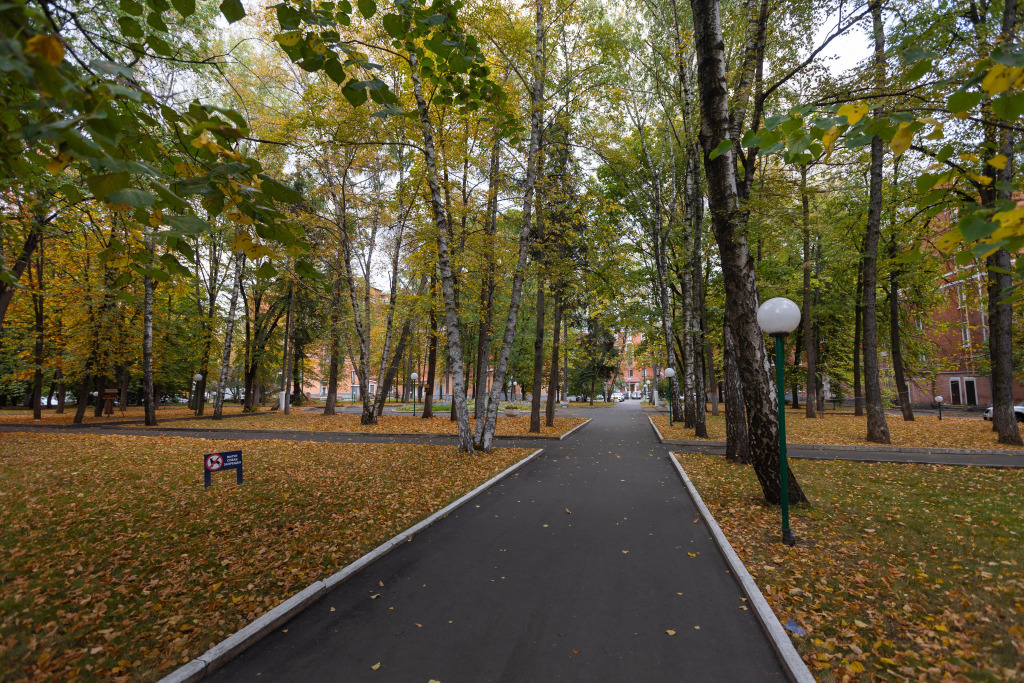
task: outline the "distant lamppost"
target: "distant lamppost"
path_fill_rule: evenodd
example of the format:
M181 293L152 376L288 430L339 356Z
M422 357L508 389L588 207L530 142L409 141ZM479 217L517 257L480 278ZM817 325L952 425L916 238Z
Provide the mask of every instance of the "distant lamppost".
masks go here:
M518 386L516 381L512 381L512 389L513 389L512 393L513 401L514 403L518 401L517 392L517 386Z
M938 405L938 419L941 420L942 418L942 406L944 399L941 395L936 395L935 400Z
M198 391L199 387L198 384L202 381L203 377L201 373L197 373L191 378L196 385L193 390L194 396L194 414L198 415L198 411L200 403L200 396L198 395Z
M650 401L650 382L651 381L647 380L644 385L645 389L645 396L648 401Z
M419 376L416 372L412 372L410 376L412 383L412 390L414 402L413 416L415 417L416 413L416 404L417 398L416 383Z
M801 317L800 309L789 299L779 297L768 300L759 307L756 317L762 330L775 338L776 374L780 467L780 499L782 511L782 543L795 546L796 538L789 526L788 465L786 447L784 397L785 393L784 374L784 338L799 325Z
M676 371L670 367L665 369L664 375L669 381L670 400L669 405L670 427L672 426L673 422L674 395L672 383L672 379L676 376Z

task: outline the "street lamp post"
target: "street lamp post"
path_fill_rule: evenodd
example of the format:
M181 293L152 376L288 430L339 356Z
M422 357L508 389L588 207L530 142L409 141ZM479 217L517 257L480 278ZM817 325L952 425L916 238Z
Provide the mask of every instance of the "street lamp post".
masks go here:
M416 406L417 396L416 383L418 378L418 374L416 372L412 372L410 376L411 380L413 397L414 401L413 417L417 416L416 415Z
M645 382L645 396L648 401L652 400L651 399L650 392L650 381L648 380L646 381Z
M199 388L198 383L202 381L203 377L201 373L197 373L191 378L196 385L193 390L194 396L194 402L193 406L194 410L194 414L198 415L200 397L198 395L198 390Z
M786 298L778 297L767 301L758 308L757 319L762 330L775 338L776 374L780 469L780 500L782 511L782 543L795 546L796 538L789 525L788 465L786 447L784 396L785 392L784 373L784 338L799 325L801 316L800 310L795 303Z
M669 386L670 398L669 405L670 427L672 426L673 422L674 394L672 380L675 376L677 374L673 368L670 367L665 369L664 375L669 381Z
M938 405L938 419L941 420L942 418L942 406L944 399L942 396L938 395L934 397Z
M517 403L518 402L517 391L517 382L513 380L512 385L512 393L513 403Z

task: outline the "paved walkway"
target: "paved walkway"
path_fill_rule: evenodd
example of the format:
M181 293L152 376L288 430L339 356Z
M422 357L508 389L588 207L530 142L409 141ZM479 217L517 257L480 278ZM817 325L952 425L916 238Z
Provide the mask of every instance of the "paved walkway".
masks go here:
M531 464L344 583L211 676L217 681L439 681L446 683L493 681L783 681L785 674L741 592L674 471L636 401L591 414L596 419L565 442L543 442L547 452Z

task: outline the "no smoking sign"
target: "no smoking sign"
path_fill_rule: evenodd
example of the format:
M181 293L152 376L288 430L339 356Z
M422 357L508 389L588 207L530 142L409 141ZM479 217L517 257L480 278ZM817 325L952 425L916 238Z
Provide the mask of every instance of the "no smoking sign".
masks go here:
M211 473L235 468L236 472L237 484L241 485L243 482L242 450L233 451L209 454L204 455L204 484L207 489L212 483Z

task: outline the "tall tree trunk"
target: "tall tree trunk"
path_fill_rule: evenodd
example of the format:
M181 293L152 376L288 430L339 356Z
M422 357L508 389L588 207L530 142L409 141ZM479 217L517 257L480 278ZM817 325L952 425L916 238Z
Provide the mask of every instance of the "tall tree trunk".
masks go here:
M145 405L145 415L144 422L146 426L157 426L153 370L153 303L155 283L147 273L144 277L143 365L143 394ZM146 247L149 254L149 267L153 268L154 254L153 234L147 232L146 239Z
M130 367L129 363L125 363L121 372L121 377L119 401L122 410L127 407L131 376Z
M702 311L702 327L704 331L705 347L705 366L707 374L707 387L710 387L712 394L711 399L711 412L712 416L718 416L720 411L719 403L720 397L718 387L718 381L716 373L714 353L713 347L707 335L707 329L706 312Z
M550 377L546 407L545 426L553 427L555 414L555 405L559 391L559 352L560 330L562 322L562 306L561 287L556 287L554 294L554 313Z
M57 403L56 414L63 414L64 412L66 397L66 385L62 368L58 367L55 371L54 376L54 383L56 387ZM54 390L54 386L51 386L51 395ZM52 402L52 397L47 401Z
M285 360L282 379L283 405L284 414L289 415L292 401L291 389L292 369L294 361L294 302L295 294L293 281L289 289L289 305L286 324L285 347Z
M419 74L418 56L413 51L410 55L411 77L424 140L423 150L431 199L431 206L437 232L438 264L440 270L445 309L446 325L451 363L454 408L457 419L460 451L474 453L473 435L469 420L463 364L462 342L454 289L455 285L449 242L450 234L450 225L444 210L436 164L432 125Z
M871 150L868 217L864 256L864 278L863 291L864 299L863 344L867 413L867 441L887 444L891 442L883 405L878 358L876 294L877 286L877 259L881 222L884 144L878 135L872 137ZM884 30L881 11L881 0L876 0L871 6L875 47L875 63L880 72L884 72ZM884 74L878 77L884 86Z
M88 369L91 364L91 359L90 359L78 393L76 401L76 413L73 420L74 424L82 424L87 408L89 393L89 387L92 381L92 376Z
M502 343L492 382L491 395L488 402L486 419L482 425L478 423L475 436L480 448L487 452L492 450L501 388L504 385L522 297L522 284L525 277L528 252L532 239L532 215L535 185L539 169L539 157L542 128L545 80L546 36L544 25L544 0L535 0L535 21L534 80L531 95L531 127L523 201L522 220L520 227L518 257L510 295L510 301Z
M1011 256L1005 248L1001 248L986 258L988 277L987 291L989 327L989 350L993 407L993 429L997 432L999 444L1022 445L1022 439L1013 408L1013 355L1012 344L1013 308L1010 298L1012 290ZM1001 171L986 163L986 174L995 181L982 190L982 205L993 206L997 199L1011 200L1011 192L999 188L1000 183L1004 188L1013 181L1015 155L1013 131L997 129L994 125L985 125L985 137L990 148L998 146L999 150L1008 160ZM1015 29L1017 22L1017 0L1005 0L1002 21L1001 42L1015 43ZM992 157L992 151L985 151L985 157Z
M544 281L542 275L538 272L538 278L536 300L536 327L534 343L534 358L533 385L529 433L540 433L541 385L543 381L544 359L545 313L545 304Z
M35 317L34 369L32 398L33 416L34 420L41 420L43 367L44 357L44 303L43 292L44 288L43 269L43 249L41 244L39 250L39 255L36 261L37 285L32 298Z
M746 464L751 463L749 439L747 431L743 392L743 387L737 363L737 353L728 322L726 320L723 325L724 353L725 410L726 426L726 459Z
M497 131L493 135L488 178L488 196L487 207L488 213L484 252L485 263L480 295L481 322L478 338L477 356L478 360L475 415L478 425L486 420L486 410L489 393L487 382L487 370L490 362L495 282L494 276L498 204L498 175L500 171L500 138Z
M737 352L739 373L742 382L752 463L768 503L778 503L781 499L778 422L777 417L778 401L770 375L770 363L763 336L756 319L758 299L754 267L745 236L748 212L739 205L739 196L735 147L713 159L711 155L722 142L730 139L730 120L725 73L726 60L718 0L690 0L693 13L701 107L701 138L713 229L719 249L726 288L726 314ZM788 479L789 502L804 502L806 498L790 468Z
M801 185L803 244L803 307L802 315L804 350L807 362L806 383L806 404L805 417L811 419L816 418L817 392L816 382L817 344L815 337L815 327L813 322L811 294L811 275L812 261L810 237L810 221L809 198L807 187L807 166L801 166Z
M863 399L861 377L861 363L863 308L863 260L859 260L858 267L855 306L855 318L853 348L853 374L854 412L855 416L863 416Z
M334 279L332 285L330 324L330 352L327 395L323 415L335 415L336 411L339 367L341 350L340 345L340 335L341 277L339 273Z
M433 418L433 406L436 378L438 330L437 317L431 304L429 315L429 340L428 345L425 395L422 416L423 420ZM436 281L432 276L431 281L431 301L436 290Z
M225 328L223 349L218 383L216 387L213 416L216 421L222 419L223 404L230 368L231 350L235 324L237 304L241 288L241 283L245 257L244 252L238 252L235 256L235 265L233 282ZM248 385L246 398L248 399Z
M914 415L911 404L908 385L905 379L904 368L901 346L899 296L898 298L900 270L894 265L890 267L889 277L890 341L894 376L898 392L901 410L904 421L914 421ZM894 259L897 255L897 246L893 235L889 243L889 256Z

